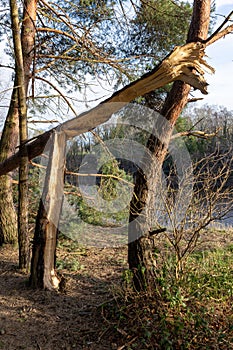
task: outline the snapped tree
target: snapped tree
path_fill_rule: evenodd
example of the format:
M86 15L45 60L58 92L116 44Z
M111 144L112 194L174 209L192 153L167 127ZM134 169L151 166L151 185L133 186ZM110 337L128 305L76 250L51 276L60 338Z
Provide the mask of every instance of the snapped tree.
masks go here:
M154 70L116 93L110 98L89 112L83 114L79 117L65 123L55 130L46 133L25 145L29 159L41 154L45 145L52 133L55 141L61 139L74 136L89 130L105 121L116 111L133 99L174 80L182 80L206 93L206 84L202 77L203 73L201 65L206 65L203 59L205 46L215 40L216 36L207 42L203 42L204 34L207 26L202 27L202 20L209 21L210 2L205 2L195 1L193 19L192 23L198 25L195 30L191 27L190 34L191 42L183 47L177 48ZM55 210L53 197L56 193L56 189L60 182L55 178L47 177L55 184L51 184L52 194L48 182L43 193L44 199L51 198L49 202L45 202L47 207L40 213L37 220L40 234L35 236L33 254L31 281L34 286L53 288L57 286L58 282L55 278L54 265L55 243L56 239L55 234L57 223L49 219L54 216L50 213ZM149 241L150 229L145 222L145 231L137 227L133 234L133 240L129 244L129 260L131 269L135 272L135 287L139 289L152 283L151 274L151 264L152 258L149 251L148 257L146 246ZM171 126L164 135L164 143L151 137L148 143L148 149L152 150L156 161L161 165L165 155L172 129L179 113L187 101L189 86L183 83L176 82L163 109L164 114ZM150 200L147 190L150 184L139 177L134 193L139 192L140 206L131 202L131 214L139 218L141 209L149 208ZM1 164L1 175L14 169L19 164L20 154L16 154ZM62 167L63 161L63 150L57 150L54 145L51 150L57 157L56 167L60 165L59 172L62 178L63 171ZM217 37L225 35L227 30L221 32ZM160 167L158 167L155 178L159 176ZM51 163L55 159L51 157ZM53 242L49 243L51 237ZM50 218L47 213L51 214Z

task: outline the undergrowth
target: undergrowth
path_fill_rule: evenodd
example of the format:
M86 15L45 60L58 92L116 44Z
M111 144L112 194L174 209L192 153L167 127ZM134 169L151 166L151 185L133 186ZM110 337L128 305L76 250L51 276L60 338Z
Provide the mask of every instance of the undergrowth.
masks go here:
M154 288L146 292L138 293L133 290L131 282L131 275L129 271L125 272L123 278L123 287L114 288L114 300L110 303L103 306L102 312L104 320L115 334L121 337L123 346L118 349L137 350L160 349L166 350L179 349L233 349L233 314L232 310L233 298L233 246L231 245L226 248L209 251L196 252L190 255L186 262L185 268L178 281L173 275L174 267L172 263L173 259L166 260L166 264L161 263L157 268L157 277Z

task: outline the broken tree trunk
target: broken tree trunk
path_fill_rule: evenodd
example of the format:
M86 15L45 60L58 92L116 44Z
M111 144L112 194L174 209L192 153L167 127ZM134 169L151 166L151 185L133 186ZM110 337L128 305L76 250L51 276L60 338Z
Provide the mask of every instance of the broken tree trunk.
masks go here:
M64 175L66 142L66 136L64 132L60 132L54 131L51 138L51 143L48 144L50 150L49 155L49 161L45 179L45 183L37 217L35 232L34 236L32 256L30 281L30 285L34 288L42 288L51 289L58 288L59 280L56 276L55 271L55 256L56 248L57 230L59 223L59 219L61 211L63 199Z
M55 130L65 131L68 139L91 130L109 119L111 115L119 110L134 99L147 93L163 86L173 81L181 80L200 90L202 93L207 94L206 88L208 84L206 82L203 75L204 74L203 67L211 72L215 72L213 68L209 66L203 58L205 45L199 42L195 43L190 43L180 47L176 47L159 65L150 72L146 74L139 79L120 90L94 108L56 127ZM29 160L41 154L53 130L50 130L30 142L26 143L27 152ZM19 152L0 164L0 175L6 174L19 166L19 161L20 157Z

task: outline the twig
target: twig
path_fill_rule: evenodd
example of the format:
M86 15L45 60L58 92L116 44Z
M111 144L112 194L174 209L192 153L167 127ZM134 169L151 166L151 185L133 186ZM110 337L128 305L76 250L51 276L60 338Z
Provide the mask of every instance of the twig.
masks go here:
M36 339L36 343L38 350L41 350L41 348L37 340Z
M138 337L137 335L136 337L135 337L130 341L123 345L117 348L117 350L122 350L126 347L127 347L133 343Z
M210 37L203 41L203 43L207 46L213 43L219 39L223 36L224 36L232 31L233 31L233 25L231 25L223 30L221 32L221 30L224 26L230 19L233 14L233 12L232 10L228 16L227 16L223 22L215 31Z
M56 123L59 121L57 120L30 120L27 122L35 124L36 123Z
M212 44L223 37L232 32L233 32L233 25L231 25L229 26L220 32L215 35L214 37L210 38L206 44L206 46L208 46Z
M112 178L127 184L128 186L133 187L134 187L134 184L115 175L109 174L98 174L92 173L88 174L84 173L78 173L69 171L65 171L66 176L67 175L70 175L86 177L99 177Z
M0 68L8 68L14 70L15 68L11 66L7 65L4 65L0 64Z
M98 338L98 342L100 342L100 341L104 335L111 327L110 325L102 332L101 333Z
M59 94L64 100L72 111L77 118L78 115L73 107L64 94L52 83L46 79L38 76L35 76L35 78L44 82L51 86L54 90L58 92Z
M190 98L189 100L188 98L188 103L191 103L196 102L204 99L202 98Z
M32 161L28 162L33 166L44 169L46 169L46 166L44 166L40 164L36 163Z

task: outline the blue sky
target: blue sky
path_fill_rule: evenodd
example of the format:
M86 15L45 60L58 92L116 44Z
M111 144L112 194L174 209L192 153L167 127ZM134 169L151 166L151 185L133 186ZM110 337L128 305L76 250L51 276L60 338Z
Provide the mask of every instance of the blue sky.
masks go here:
M233 34L228 34L226 37L221 39L206 49L206 53L208 57L207 60L209 64L215 68L215 74L212 75L206 74L206 79L209 84L208 91L209 94L206 96L201 95L201 93L197 92L195 93L195 97L205 97L202 101L196 104L199 106L205 103L212 104L222 105L226 106L228 110L233 110ZM228 15L233 9L233 0L216 0L217 9L216 7L216 13L222 15ZM217 19L216 28L221 24L224 19L222 16L218 16ZM231 25L233 22L233 15L232 20Z

